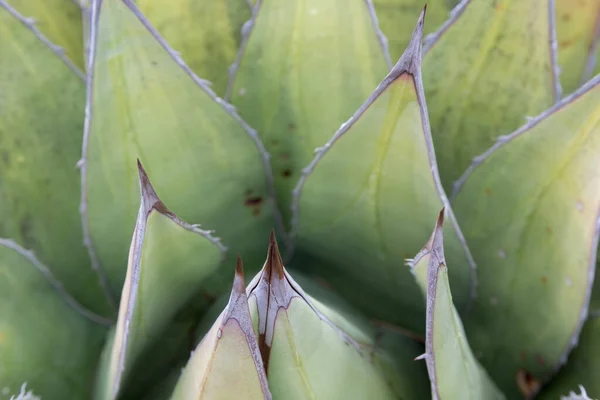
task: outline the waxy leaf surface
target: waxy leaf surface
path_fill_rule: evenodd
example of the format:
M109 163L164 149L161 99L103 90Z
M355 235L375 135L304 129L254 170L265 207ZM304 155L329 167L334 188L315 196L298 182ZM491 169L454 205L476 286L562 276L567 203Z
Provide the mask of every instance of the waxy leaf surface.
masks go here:
M32 29L22 15L2 1L0 5L0 226L0 236L13 238L22 246L34 250L39 258L50 267L57 278L84 305L108 316L111 312L97 276L91 268L88 255L84 246L79 212L79 175L76 166L81 154L85 89L83 81ZM43 7L26 7L30 2L17 2L24 11L42 13ZM54 21L48 29L55 26Z
M224 255L224 249L220 243L208 234L178 219L158 198L143 169L140 167L141 204L131 244L126 280L123 289L117 325L113 338L108 341L103 362L103 371L99 381L96 395L98 399L115 399L126 382L132 366L145 348L157 339L176 313L194 294L199 292L215 272Z
M478 266L479 285L477 302L465 322L472 347L497 383L509 394L516 395L515 376L521 368L542 382L565 360L578 335L587 314L595 268L598 239L600 200L600 80L599 76L583 88L510 135L500 138L496 145L479 157L459 181L459 192L454 204L457 215Z
M426 348L425 359L430 377L432 398L436 400L452 399L479 400L505 399L502 394L476 359L469 345L462 322L454 306L450 289L448 275L448 268L444 255L442 227L443 223L443 213L440 213L437 224L429 241L410 264L411 271L415 276L418 284L426 298L427 309L426 326Z
M424 310L419 291L407 270L401 267L405 258L417 253L430 234L430 224L442 206L449 206L440 183L429 130L419 68L423 18L422 16L408 48L398 63L351 119L344 123L329 142L320 150L296 188L294 224L298 249L332 265L326 271L310 271L323 274L337 291L371 316L392 321L410 329L423 332ZM449 258L456 267L452 271L456 302L459 307L465 307L473 294L474 272L458 227L454 222L451 210L446 208L451 221L446 227ZM310 270L311 262L304 267Z
M43 273L46 267L40 264L33 254L23 249L14 243L2 239L0 246L0 398L9 399L8 395L18 393L22 384L27 383L27 387L43 399L80 399L89 398L105 332L105 328L87 319L78 312L76 302L58 286L56 280L53 285Z
M227 86L230 66L234 63L242 37L242 26L251 17L251 9L245 0L172 0L168 1L144 0L135 1L141 11L168 42L170 46L180 53L182 57L197 75L211 82L213 89L218 95L223 96Z
M234 76L232 91L232 102L251 126L257 129L271 156L279 202L284 213L289 214L291 191L301 172L313 157L315 148L322 146L336 129L367 97L387 70L383 50L378 41L366 2L362 0L309 0L300 2L264 0L258 3L247 43L242 49L240 64ZM340 180L354 177L349 170Z
M499 135L506 134L525 123L525 117L537 114L552 105L556 94L550 41L550 6L552 2L548 0L467 0L455 9L451 20L441 28L431 42L423 57L423 76L434 142L444 188L449 191L453 183L468 167L473 157L486 150Z
M186 221L197 221L219 232L225 243L233 252L239 252L249 264L258 266L262 255L262 238L267 236L273 220L266 180L268 163L259 149L260 143L252 139L254 132L240 121L230 106L216 98L212 92L186 68L180 59L167 51L157 34L129 0L104 0L100 6L98 23L93 27L97 33L92 39L93 67L88 73L93 74L88 100L91 116L83 189L87 198L87 219L90 232L100 263L107 271L114 287L120 287L124 278L130 227L134 224L138 200L136 158L140 158L151 175L155 186L164 199Z
M560 81L564 93L571 93L588 80L594 72L594 66L598 64L598 57L600 53L600 0L555 0L556 6L556 23L558 46L558 59L560 67Z
M542 390L539 396L539 400L545 400L556 399L567 394L572 391L579 393L578 386L582 385L591 399L596 399L600 398L600 381L597 379L600 374L600 318L594 316L586 322L579 338L577 346L569 356L568 362L559 372L548 386Z

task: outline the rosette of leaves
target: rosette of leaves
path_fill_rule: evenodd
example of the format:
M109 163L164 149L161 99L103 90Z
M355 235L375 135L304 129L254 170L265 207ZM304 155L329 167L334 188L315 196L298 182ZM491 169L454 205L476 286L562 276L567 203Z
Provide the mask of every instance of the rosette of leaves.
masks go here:
M597 0L431 0L427 6L416 0L171 0L0 0L0 399L317 399L407 399L600 398L598 340L599 290L594 290L600 214L600 78L599 74L600 4Z

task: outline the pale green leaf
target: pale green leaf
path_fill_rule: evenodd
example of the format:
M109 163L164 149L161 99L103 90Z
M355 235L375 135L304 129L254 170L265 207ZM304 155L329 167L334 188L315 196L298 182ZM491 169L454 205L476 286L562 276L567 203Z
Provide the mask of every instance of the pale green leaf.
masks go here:
M600 376L600 318L596 317L592 317L585 324L581 333L577 346L568 358L568 362L553 379L551 383L540 392L539 400L548 400L560 398L565 399L572 399L566 394L579 388L578 392L582 392L580 385L584 387L585 392L589 398L596 399L600 398L600 382L597 377ZM579 397L583 400L586 397ZM579 399L578 397L574 397L573 399Z
M495 145L479 157L459 181L455 210L478 266L478 300L465 323L473 350L481 356L481 362L507 394L516 395L516 375L521 368L542 383L554 369L565 361L586 317L594 274L598 241L600 202L600 80L600 75L577 92L508 136L501 137Z
M106 345L102 374L98 384L96 398L101 399L115 399L131 374L131 368L144 350L158 338L178 310L196 293L200 291L217 269L224 255L224 249L218 240L210 236L208 232L203 231L182 221L171 212L158 197L144 171L140 165L140 178L141 204L131 244L126 280L123 289L117 325L113 337Z
M427 308L426 327L426 352L424 356L430 377L432 397L435 400L453 399L476 400L488 400L505 398L476 359L469 345L462 322L454 306L448 278L448 268L444 255L442 227L444 215L442 210L430 239L426 245L410 263L410 267L426 299Z
M251 319L245 288L244 275L241 259L238 257L234 281L229 301L225 308L193 353L173 393L172 400L220 399L227 400L236 400L243 394L243 399L254 400L271 400L272 396L269 390L266 373Z
M560 82L565 93L571 93L591 77L600 49L597 44L600 39L600 0L555 0L556 6L556 25L558 45L558 59L560 67Z
M8 399L10 394L18 394L23 384L43 399L89 399L104 336L105 328L89 320L84 309L70 296L64 290L47 269L33 254L9 240L0 239L0 398Z
M130 0L105 0L92 12L99 15L92 30L91 47L92 54L88 98L89 115L83 169L83 189L87 207L86 222L101 265L106 270L115 288L120 288L124 278L130 227L134 224L138 201L136 157L144 163L164 201L177 211L181 218L190 221L200 221L206 226L218 231L224 242L234 253L239 252L256 271L260 267L261 248L274 220L268 181L271 176L266 154L254 131L241 121L230 106L217 98L204 82L197 78L156 32Z
M449 258L455 267L451 272L457 305L463 309L470 301L474 288L474 267L440 183L430 135L420 73L422 19L420 19L408 49L390 73L360 108L319 151L304 173L294 192L294 226L299 252L305 252L327 263L329 268L314 270L310 261L303 268L324 276L338 292L371 316L397 323L416 331L423 331L424 305L408 271L401 267L404 259L416 254L430 234L429 224L444 205L451 221L446 228Z
M523 124L527 116L535 115L553 104L558 89L555 78L554 56L551 45L550 12L551 0L466 0L454 10L451 18L434 36L429 43L423 59L423 72L425 93L430 105L429 112L433 137L443 185L448 191L469 165L473 157L487 149L499 135L510 132Z
M378 41L366 2L362 0L308 0L300 2L289 1L263 0L257 4L247 43L242 47L241 62L235 73L232 88L232 102L251 126L257 129L271 156L279 202L284 213L289 216L291 191L303 168L311 161L316 147L322 146L336 129L367 97L387 70L383 51ZM348 172L338 176L341 179L354 176Z
M80 157L85 95L84 84L71 65L54 50L51 43L15 9L0 0L0 235L13 238L24 247L34 250L40 259L49 266L68 291L86 306L107 315L111 312L96 275L90 267L89 257L84 246L78 207L79 201L79 177L76 165ZM18 3L23 7L30 2Z
M228 71L230 66L234 63L242 38L242 26L251 17L251 10L245 0L171 0L167 1L147 0L139 0L135 2L142 12L168 42L171 47L180 52L182 57L194 72L201 77L210 81L216 93L222 96L225 92L229 76Z

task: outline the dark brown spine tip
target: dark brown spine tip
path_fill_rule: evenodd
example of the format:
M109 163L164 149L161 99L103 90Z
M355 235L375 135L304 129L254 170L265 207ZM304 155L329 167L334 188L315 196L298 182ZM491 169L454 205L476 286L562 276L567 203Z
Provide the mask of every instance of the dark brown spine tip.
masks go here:
M265 277L270 280L274 277L278 277L279 279L283 279L285 274L284 268L282 260L275 235L274 230L271 230L269 241L268 253L267 258L265 265L266 272ZM274 271L277 275L272 275Z
M432 252L436 259L437 258L438 263L443 263L445 266L445 260L443 242L443 228L445 207L440 211L432 237Z
M439 213L436 225L436 229L441 229L443 226L444 221L445 207L443 207Z
M143 206L147 212L154 209L163 214L172 214L160 199L157 194L149 178L145 169L139 159L137 159L139 178L140 188Z
M415 76L420 69L421 61L421 52L423 32L424 22L427 6L425 5L420 15L408 45L401 57L392 69L388 77L394 80L399 78L402 74L407 73Z
M237 293L245 293L245 282L243 266L242 259L238 253L237 258L233 287L233 291Z

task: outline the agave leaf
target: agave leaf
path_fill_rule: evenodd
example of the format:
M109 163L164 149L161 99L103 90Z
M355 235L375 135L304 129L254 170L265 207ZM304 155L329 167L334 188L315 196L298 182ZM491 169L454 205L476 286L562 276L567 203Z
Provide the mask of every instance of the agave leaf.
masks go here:
M410 263L410 268L426 298L427 307L426 328L426 352L424 356L430 377L432 397L434 400L443 399L504 399L504 395L497 388L486 372L475 358L468 343L463 325L454 307L448 279L448 267L444 256L443 235L442 231L444 215L443 209L439 215L435 228L429 241L426 245Z
M120 392L131 371L131 367L146 347L157 339L179 308L192 296L217 268L221 261L225 250L218 240L211 237L209 233L187 224L174 215L157 196L143 168L138 163L140 178L141 204L130 250L126 281L123 290L117 326L112 339L107 344L103 366L104 371L98 385L96 395L98 399L115 399Z
M407 270L399 268L403 260L418 251L429 235L428 221L433 219L441 207L449 205L440 183L430 135L420 73L421 41L424 14L422 14L407 50L396 65L367 100L318 153L304 173L295 190L293 233L297 235L298 248L334 266L327 271L310 271L327 275L334 288L368 314L381 319L390 319L389 310L393 310L392 321L421 332L424 325L424 305L418 301L420 295ZM446 209L451 222L446 228L449 258L456 267L451 270L457 305L464 308L474 291L474 268L458 227L454 221L451 209ZM394 311L401 308L402 314Z
M512 131L523 124L526 116L535 115L550 106L559 95L559 85L555 76L557 72L551 34L552 30L551 20L552 0L465 0L453 11L451 19L435 34L429 43L423 59L423 73L426 97L430 100L429 114L442 182L446 190L450 190L452 184L469 165L472 158L492 145L497 136Z
M382 32L386 35L390 55L392 60L398 60L407 46L411 37L414 20L419 14L426 2L427 4L427 23L424 28L424 34L426 35L438 29L440 25L448 19L451 10L453 6L452 1L446 0L366 0L372 2L377 15L378 24Z
M411 398L406 394L419 393L415 388L419 380L404 380L406 386L401 388L387 381L399 379L397 373L380 369L381 364L373 354L375 342L358 342L319 310L325 305L317 305L292 278L284 268L273 233L270 240L267 258L263 270L251 281L246 290L250 311L258 336L258 344L268 377L269 386L274 398L298 399L313 398L340 399L360 399L369 398L384 399ZM418 375L417 368L412 375Z
M229 66L234 63L242 38L242 26L251 17L251 10L245 0L172 0L167 2L151 0L139 0L135 2L142 12L174 49L180 52L183 58L192 70L201 77L212 82L215 93L224 96L227 85Z
M194 352L176 387L172 397L173 400L201 399L238 399L242 392L245 399L271 399L266 375L249 311L245 289L244 274L241 259L238 257L234 282L229 301L226 307Z
M465 323L473 350L482 356L480 360L492 376L507 393L516 393L515 376L520 368L541 382L565 360L577 337L587 314L595 268L600 224L600 177L598 166L600 155L600 75L583 88L508 136L501 137L493 147L477 159L457 184L459 192L454 204L458 218L479 267L479 299Z
M271 177L266 154L254 131L241 120L230 106L219 99L181 60L166 44L130 0L104 0L92 9L92 21L96 21L92 28L88 99L88 114L83 168L83 194L84 222L94 243L98 261L107 271L114 286L121 287L127 253L127 229L134 223L137 200L135 158L141 158L152 175L157 189L165 195L164 200L180 213L182 219L199 221L218 230L227 245L250 260L261 260L259 237L271 228L273 213L269 203L272 197L267 180Z
M83 58L82 17L80 6L74 0L18 0L14 1L0 0L0 8L3 4L11 6L20 14L28 19L34 31L36 30L45 37L55 46L55 50L63 54L69 60L80 70L84 70Z
M599 44L600 40L600 2L596 0L582 0L578 1L566 0L556 0L556 24L558 44L558 59L561 71L560 80L562 87L566 93L571 93L591 77L595 67L600 50Z
M105 328L89 320L90 314L69 295L51 273L31 252L24 249L11 240L0 239L0 394L4 400L9 393L19 393L19 389L24 382L37 395L45 399L70 399L89 398L97 361L101 349Z
M315 148L324 144L338 125L350 115L370 93L387 69L383 51L378 41L365 0L309 0L300 2L264 0L257 2L246 40L242 45L239 64L233 72L232 101L249 124L257 129L271 156L279 202L285 212L289 214L291 191L301 172L313 157Z
M600 382L598 379L600 368L600 318L596 317L591 317L585 324L581 333L578 344L569 357L568 362L559 372L554 378L548 386L543 389L538 397L541 400L552 399L556 399L567 394L582 385L590 398L600 398Z
M80 220L78 215L79 179L75 166L80 157L83 120L84 83L77 73L77 68L58 52L52 43L24 16L5 2L0 0L0 109L0 236L14 238L20 245L34 250L41 260L52 268L57 278L81 303L107 316L111 311L107 299L104 295L97 276L91 268L88 255L84 246ZM18 2L22 7L30 2Z

